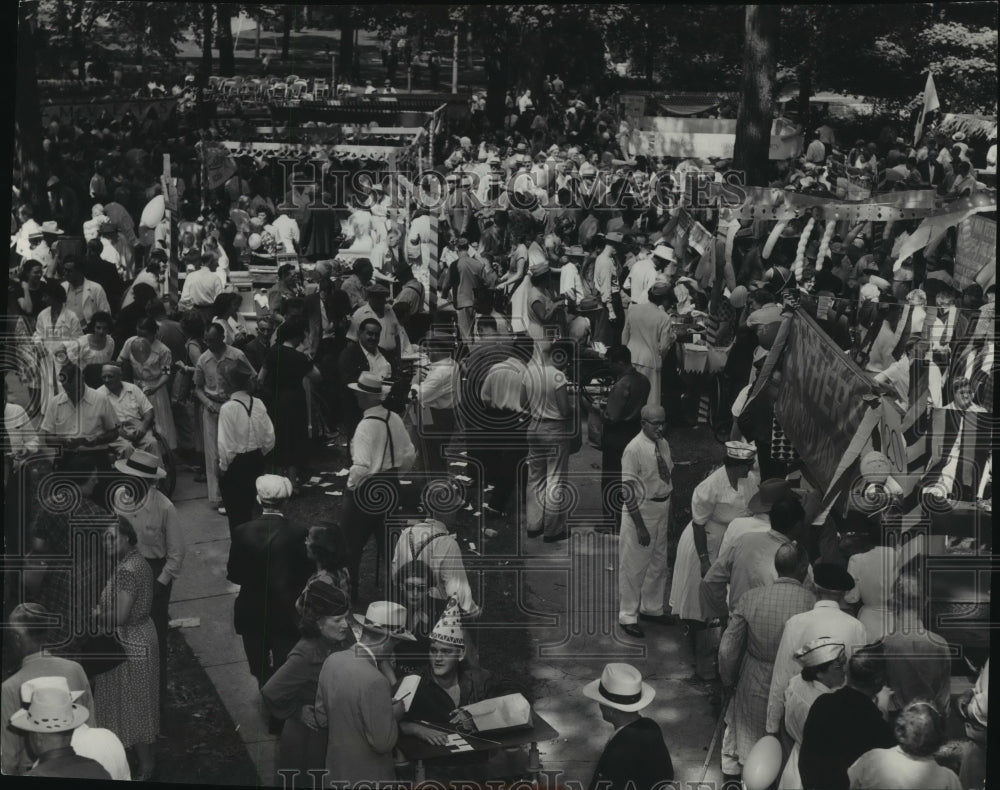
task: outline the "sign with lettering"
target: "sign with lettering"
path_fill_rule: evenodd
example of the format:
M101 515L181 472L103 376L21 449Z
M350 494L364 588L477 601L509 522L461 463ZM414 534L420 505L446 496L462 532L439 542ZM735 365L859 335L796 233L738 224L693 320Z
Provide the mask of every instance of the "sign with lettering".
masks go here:
M640 153L649 156L664 156L680 158L732 158L736 134L736 119L724 119L674 117L642 117L636 119L637 126L642 132ZM772 126L769 159L787 159L800 155L802 151L802 134L789 134L785 126L776 120Z
M782 378L774 406L777 419L803 461L805 473L813 485L824 492L834 479L839 463L847 451L868 408L865 398L873 393L871 380L822 330L804 311L797 311L790 321L781 364Z
M960 223L958 230L958 240L955 261L954 275L957 285L963 289L973 283L977 283L984 289L995 282L996 252L996 221L979 215L974 215Z

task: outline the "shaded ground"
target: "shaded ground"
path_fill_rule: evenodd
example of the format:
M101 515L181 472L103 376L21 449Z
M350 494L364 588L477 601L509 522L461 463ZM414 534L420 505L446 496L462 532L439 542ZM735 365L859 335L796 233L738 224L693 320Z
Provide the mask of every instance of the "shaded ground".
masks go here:
M158 747L158 767L156 780L160 782L212 785L258 786L259 782L256 769L216 689L178 629L171 629L168 640L168 702Z

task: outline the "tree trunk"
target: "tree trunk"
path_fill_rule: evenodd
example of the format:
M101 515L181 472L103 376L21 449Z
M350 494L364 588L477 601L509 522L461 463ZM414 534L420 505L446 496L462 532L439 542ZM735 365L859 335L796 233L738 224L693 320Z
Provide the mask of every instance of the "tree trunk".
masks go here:
M282 61L288 61L290 56L290 34L295 18L295 6L285 5L283 8L283 23L282 46Z
M809 63L804 63L799 66L798 72L799 88L799 93L797 101L799 112L799 120L805 135L805 140L809 141L811 132L810 111L810 100L812 93L812 87L811 83L812 71L811 67Z
M202 8L202 60L201 65L202 77L201 84L207 84L208 78L211 74L213 57L212 51L213 47L213 24L214 10L211 4L205 4Z
M745 37L742 94L738 115L734 154L734 168L744 172L747 185L765 185L768 171L770 139L773 116L773 86L775 75L775 56L779 7L768 5L747 5L745 11Z
M261 30L263 22L262 17L260 17L255 20L255 61L261 61Z
M355 28L352 23L345 23L340 26L340 36L337 72L346 78L353 73L354 47L354 40Z
M467 69L471 71L474 67L472 47L473 47L473 39L471 27L468 27L465 34L466 38L466 63Z
M68 35L70 28L69 16L68 15L65 0L57 0L56 9L56 31L62 36Z
M653 77L653 39L651 27L648 23L645 26L645 74L647 82L652 83Z
M14 157L17 172L14 183L23 190L22 200L32 203L36 209L41 209L44 195L43 178L43 135L38 87L37 83L34 22L30 4L22 4L20 8L16 52L15 126Z
M508 89L508 65L506 49L492 52L488 51L484 52L487 91L486 102L486 118L495 129L502 129L505 112L505 96Z
M70 40L73 57L77 64L78 75L81 80L85 79L85 65L86 55L82 30L82 3L74 4L70 28Z
M222 76L233 76L235 72L235 59L234 40L231 25L231 19L236 9L236 5L229 3L218 3L216 15L218 22L218 30L217 45L219 53L220 72Z

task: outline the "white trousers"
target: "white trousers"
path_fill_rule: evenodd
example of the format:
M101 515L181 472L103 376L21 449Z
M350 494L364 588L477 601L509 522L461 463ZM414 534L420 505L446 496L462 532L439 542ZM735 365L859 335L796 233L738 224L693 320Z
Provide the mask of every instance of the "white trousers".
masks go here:
M211 505L216 506L221 505L222 500L217 471L218 455L218 413L213 413L201 405L204 449L205 459L205 470L207 479L208 499Z
M645 501L640 505L639 510L651 539L649 545L644 547L639 544L635 525L627 508L623 508L623 513L619 544L619 590L620 600L619 623L624 625L637 623L639 613L651 615L662 615L664 611L665 588L668 570L667 555L667 538L670 499L664 502Z

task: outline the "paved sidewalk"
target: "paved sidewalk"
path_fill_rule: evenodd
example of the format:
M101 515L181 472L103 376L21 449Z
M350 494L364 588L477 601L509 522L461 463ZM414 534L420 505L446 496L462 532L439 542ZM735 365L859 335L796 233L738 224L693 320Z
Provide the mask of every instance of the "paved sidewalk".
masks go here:
M256 767L262 785L274 786L276 738L268 733L257 683L249 670L241 639L233 629L233 604L239 587L226 580L226 567L230 543L227 519L208 506L206 484L194 483L191 473L180 472L174 499L187 547L181 578L174 585L170 609L171 619L196 617L201 620L198 627L180 629L183 635L219 693Z

